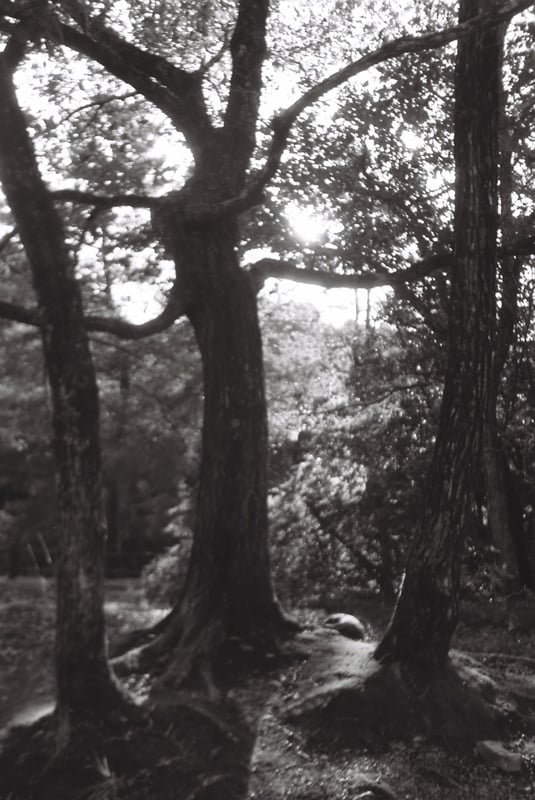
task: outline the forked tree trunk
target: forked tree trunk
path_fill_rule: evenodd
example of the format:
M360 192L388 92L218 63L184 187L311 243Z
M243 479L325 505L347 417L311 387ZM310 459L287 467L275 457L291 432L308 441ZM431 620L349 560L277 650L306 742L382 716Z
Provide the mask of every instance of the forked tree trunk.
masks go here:
M456 70L455 136L456 192L455 225L455 257L451 277L449 352L443 399L425 506L410 552L406 572L390 624L376 651L376 659L410 662L429 675L446 662L451 638L457 622L460 565L463 547L465 518L470 496L472 472L478 470L489 400L496 307L497 172L502 38L500 30L492 29L459 40ZM485 0L460 0L460 22L488 9Z
M53 447L58 480L60 552L57 568L56 676L58 709L106 707L111 698L120 696L107 662L103 605L103 553L105 533L101 508L101 476L97 384L84 323L81 295L75 279L73 263L65 242L62 223L39 173L34 152L13 87L11 72L4 57L0 64L0 176L31 270L38 303L46 368L51 391L53 426Z

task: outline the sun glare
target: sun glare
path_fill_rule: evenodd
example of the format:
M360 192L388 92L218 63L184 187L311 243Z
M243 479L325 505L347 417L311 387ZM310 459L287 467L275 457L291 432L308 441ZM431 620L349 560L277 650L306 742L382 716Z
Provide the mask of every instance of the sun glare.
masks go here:
M295 236L304 244L311 244L319 242L324 238L327 233L330 226L328 221L315 213L311 207L305 206L288 205L285 211L285 215Z
M155 286L151 287L137 283L133 281L128 281L121 284L114 284L111 289L113 300L116 305L120 310L121 316L128 321L135 324L141 324L158 315L162 309L162 304L159 299L159 289Z
M412 129L405 129L400 133L400 138L402 142L406 149L413 151L418 149L422 147L424 143L422 138L415 133Z

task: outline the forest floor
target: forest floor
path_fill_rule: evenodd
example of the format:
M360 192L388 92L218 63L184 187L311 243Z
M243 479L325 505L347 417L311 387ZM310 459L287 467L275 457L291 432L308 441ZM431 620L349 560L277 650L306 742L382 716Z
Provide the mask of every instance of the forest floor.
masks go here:
M328 694L329 686L352 679L368 662L371 644L353 641L333 631L316 627L326 615L320 611L299 612L307 626L299 641L307 657L266 672L246 676L233 695L232 704L244 708L256 731L251 742L241 736L240 722L229 705L228 713L216 714L208 706L183 704L170 698L160 712L159 725L140 723L132 728L94 738L87 748L79 774L51 775L35 780L41 761L29 748L43 749L47 734L46 715L53 710L53 591L47 582L0 580L0 749L0 800L145 800L227 800L243 796L243 771L250 763L249 794L250 800L439 800L516 800L535 796L535 734L516 732L501 742L518 759L505 762L509 771L486 761L470 747L444 747L419 735L383 743L375 736L325 732L288 712L316 694ZM535 625L524 625L510 631L502 609L485 601L467 605L454 645L494 686L520 686L526 713L535 709ZM106 608L111 639L154 622L164 612L147 605L137 587L119 584L111 586ZM368 602L338 610L357 614L366 623L371 641L379 636L389 612L378 603ZM242 771L241 781L232 783L231 767ZM129 687L141 694L147 687L139 680ZM24 783L25 772L33 778Z

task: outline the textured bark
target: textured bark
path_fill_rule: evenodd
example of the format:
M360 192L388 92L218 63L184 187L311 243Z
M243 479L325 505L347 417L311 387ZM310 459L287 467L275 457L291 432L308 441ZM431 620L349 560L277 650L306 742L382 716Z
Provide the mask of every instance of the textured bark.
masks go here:
M456 70L456 99L454 117L456 178L455 249L451 275L450 326L448 360L439 426L431 468L426 504L411 549L404 579L393 616L383 639L376 651L377 659L408 661L430 674L445 664L458 616L459 573L466 512L469 504L472 472L478 468L488 410L496 309L497 168L501 45L501 32L495 28L485 32L473 34L459 42ZM460 22L464 21L489 8L484 0L460 0Z
M199 113L193 138L196 167L183 189L162 199L151 211L154 227L176 265L176 292L194 329L203 362L204 410L200 479L192 552L184 592L159 640L149 647L153 653L177 643L176 657L172 660L173 680L180 682L196 671L199 662L211 662L223 646L237 638L261 643L260 650L288 625L273 592L269 557L267 510L267 422L262 350L253 280L240 267L238 258L239 232L237 216L230 214L213 218L193 211L220 206L238 195L245 185L246 172L254 149L268 6L264 0L240 3L231 43L232 75L223 128L216 128Z
M267 422L262 351L255 292L249 277L239 266L236 250L238 238L237 226L234 220L185 225L175 222L180 217L169 203L159 214L156 223L169 251L174 257L187 315L195 331L203 362L204 408L201 467L193 545L185 592L171 620L181 637L180 651L187 648L199 658L231 636L255 640L264 638L286 624L273 592L268 545L267 496Z
M492 380L482 462L482 471L484 482L489 525L494 544L500 550L506 586L509 590L522 581L521 575L525 566L519 556L518 545L521 545L524 534L522 520L522 511L519 507L508 463L502 428L498 418L498 404L501 376L514 340L517 315L517 300L522 258L504 254L501 259L501 306L492 367ZM502 86L501 94L500 161L499 182L500 204L501 209L500 222L502 242L506 250L511 246L514 234L512 213L513 175L511 136L505 110L505 95ZM504 24L501 29L502 35L502 48L506 28Z
M81 295L75 279L73 264L66 246L61 221L39 173L24 117L17 103L9 67L4 56L0 63L0 177L30 265L38 303L45 361L52 400L53 446L58 481L60 553L57 569L58 591L56 653L57 700L60 708L91 707L108 700L117 691L107 663L103 606L103 565L104 527L101 512L101 471L98 433L99 415L96 380L83 319Z

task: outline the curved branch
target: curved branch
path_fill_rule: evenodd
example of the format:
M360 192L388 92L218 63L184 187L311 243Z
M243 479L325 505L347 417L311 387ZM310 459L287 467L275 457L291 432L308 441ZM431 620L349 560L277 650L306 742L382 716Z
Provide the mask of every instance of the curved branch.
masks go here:
M100 42L66 25L61 25L62 39L67 46L104 66L110 73L129 84L170 118L177 128L183 132L194 154L198 152L199 141L213 128L205 106L202 91L202 76L198 73L187 73L160 57L152 55L123 40L117 35L107 31L103 27L99 28Z
M182 316L184 312L180 303L173 298L158 316L142 324L131 323L123 319L93 315L87 315L84 320L85 326L88 331L112 334L120 339L133 340L139 340L164 331L170 327ZM40 328L43 322L42 318L37 308L26 308L17 304L5 301L0 301L0 318Z
M318 285L324 288L370 289L382 286L397 286L419 281L437 271L448 268L452 260L453 255L449 252L430 256L417 262L406 268L392 273L374 273L370 272L346 274L328 272L323 270L298 267L292 263L270 258L265 258L248 266L251 277L258 292L268 278L277 278Z
M144 323L139 324L131 323L124 319L89 315L85 317L85 325L88 331L94 332L109 333L120 339L139 340L164 331L173 325L184 313L182 306L177 301L171 301L158 316Z
M34 11L36 4L30 1L17 3L6 0L0 0L0 12L4 17L23 22L29 20L43 38L52 40L56 45L60 43L99 63L113 75L129 84L170 118L185 135L192 150L196 150L198 140L212 130L212 124L203 98L201 72L189 72L179 68L167 60L126 41L96 18L88 16L89 4L82 0L56 0L54 5L64 11L78 27L73 27L63 22L50 6L46 10L46 14L38 14Z
M436 49L440 48L458 39L463 38L476 31L481 32L489 28L494 27L533 5L532 0L519 0L506 4L502 11L491 10L473 17L464 22L443 30L417 36L403 36L385 43L377 49L329 76L306 92L298 100L279 115L280 121L294 120L307 108L327 93L341 85L351 78L380 63L402 55Z
M392 40L329 76L306 92L295 102L276 116L272 121L273 137L264 168L252 180L244 193L248 192L253 196L257 196L276 174L293 125L302 112L316 102L327 93L340 86L351 78L381 63L406 54L438 49L460 38L464 38L475 31L495 26L532 6L532 0L518 0L510 3L501 12L491 11L479 15L467 21L443 30L417 36L405 36Z

